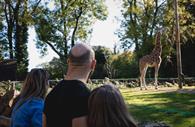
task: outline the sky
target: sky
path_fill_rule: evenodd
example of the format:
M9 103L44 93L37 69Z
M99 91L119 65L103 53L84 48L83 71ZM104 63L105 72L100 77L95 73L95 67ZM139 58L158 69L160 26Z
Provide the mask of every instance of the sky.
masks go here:
M91 36L90 43L90 45L95 46L99 45L107 47L113 50L114 44L118 42L119 42L119 40L116 34L113 34L116 32L120 25L120 22L115 18L117 17L121 17L120 7L121 3L120 0L106 0L106 4L108 8L108 16L106 20L104 21L98 21L94 24L93 28L93 32ZM36 48L36 40L35 42L36 34L34 28L30 28L29 31L29 41L28 45L29 59L29 70L36 67L41 64L44 63L51 61L53 57L58 57L57 54L48 47L48 54L44 56L41 56Z

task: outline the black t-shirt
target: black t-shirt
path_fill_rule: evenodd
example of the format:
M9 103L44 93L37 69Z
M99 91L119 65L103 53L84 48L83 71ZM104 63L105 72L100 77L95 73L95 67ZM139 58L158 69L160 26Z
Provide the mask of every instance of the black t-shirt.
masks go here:
M90 94L90 90L86 87L84 83L78 80L62 80L62 81L58 83L58 85L54 87L52 91L50 92L46 98L44 107L44 111L43 111L46 116L47 122L47 127L72 127L72 119L77 117L86 116L88 113L88 99Z

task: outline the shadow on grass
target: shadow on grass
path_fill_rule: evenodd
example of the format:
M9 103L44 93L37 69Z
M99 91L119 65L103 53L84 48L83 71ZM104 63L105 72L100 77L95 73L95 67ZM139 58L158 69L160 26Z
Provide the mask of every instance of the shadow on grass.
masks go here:
M195 125L195 95L193 94L182 94L174 92L169 92L167 93L160 93L146 94L132 95L134 94L124 96L125 98L129 103L128 108L129 106L129 110L134 117L140 122L151 121L162 121L169 125L173 127L194 127ZM140 100L139 101L139 102L136 101Z

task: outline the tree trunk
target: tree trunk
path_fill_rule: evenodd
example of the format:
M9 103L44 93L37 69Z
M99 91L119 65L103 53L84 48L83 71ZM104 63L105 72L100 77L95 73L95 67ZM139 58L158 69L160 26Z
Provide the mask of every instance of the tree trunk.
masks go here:
M13 59L14 58L13 51L13 47L12 38L13 26L8 25L7 35L8 39L9 47L9 51L10 59Z
M179 83L178 81L179 85L179 88L182 89L182 82L183 78L182 69L181 54L180 38L180 30L179 32L180 28L179 25L179 21L178 6L178 1L176 0L174 0L175 13L176 23L175 21L176 25L176 43L177 57L177 67L178 79Z

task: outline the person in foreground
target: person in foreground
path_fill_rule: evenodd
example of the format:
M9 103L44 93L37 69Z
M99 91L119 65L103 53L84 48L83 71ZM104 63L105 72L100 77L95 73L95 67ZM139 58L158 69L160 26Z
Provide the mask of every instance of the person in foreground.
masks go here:
M48 74L45 70L36 68L38 69L32 69L28 74L25 80L22 90L20 94L19 99L15 105L11 116L11 127L42 127L42 115L44 103L44 99L47 91L48 83Z
M104 85L93 90L89 98L88 106L89 110L88 121L88 127L137 127L137 126L129 113L123 98L119 90L112 85Z
M45 103L43 115L43 120L44 118L43 125L45 127L85 127L87 126L88 104L88 99L90 94L90 90L86 87L86 83L91 73L94 69L96 64L95 55L95 54L91 47L83 43L77 43L71 50L69 54L67 62L68 64L68 68L67 73L65 79L59 82L52 90L48 95L46 98Z

